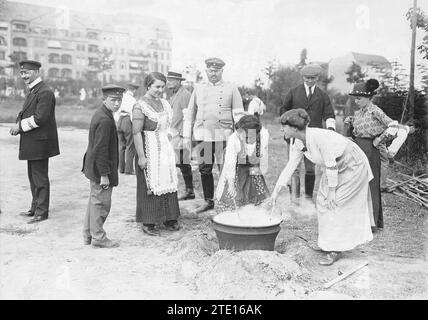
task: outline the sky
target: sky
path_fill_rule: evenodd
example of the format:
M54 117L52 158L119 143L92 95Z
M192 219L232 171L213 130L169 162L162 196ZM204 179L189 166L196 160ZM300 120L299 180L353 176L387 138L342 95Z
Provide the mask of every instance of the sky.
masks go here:
M172 69L180 71L187 65L195 64L200 70L204 70L204 60L209 57L218 56L226 62L224 78L237 84L251 85L255 79L262 75L262 71L269 61L275 60L282 64L298 64L302 48L307 48L309 61L326 62L350 52L355 52L382 55L390 61L399 61L408 71L410 64L411 29L404 15L413 4L413 0L227 0L36 0L37 5L66 6L73 10L108 13L129 12L162 18L168 21L173 35L172 52ZM428 15L428 0L418 0L418 6ZM423 34L418 30L417 44L422 42ZM21 2L35 3L34 0L14 0ZM423 62L418 52L415 61Z

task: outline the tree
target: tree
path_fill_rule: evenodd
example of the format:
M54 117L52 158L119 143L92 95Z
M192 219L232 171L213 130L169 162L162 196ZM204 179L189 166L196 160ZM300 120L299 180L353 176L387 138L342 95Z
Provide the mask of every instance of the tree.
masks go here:
M418 46L417 50L418 49L423 58L424 59L428 60L428 19L425 13L419 8L417 8L416 13L416 27L425 31L426 35L424 36L422 44ZM412 27L412 22L413 8L410 8L406 14L406 17L409 22L410 20L410 27Z
M113 60L109 57L111 56L111 52L104 48L102 51L97 50L97 59L93 62L92 66L95 68L97 73L102 73L102 86L105 84L106 80L106 72L111 69L112 69L113 64Z
M269 92L269 98L268 102L270 103L272 108L276 111L283 105L286 95L290 89L302 83L302 78L299 71L292 67L286 67L282 66L272 73L271 82L268 92Z
M300 54L300 60L298 64L296 65L296 69L299 70L304 67L307 63L306 64L307 56L307 49L305 48L303 48Z
M346 79L348 83L352 83L351 84L363 81L366 76L366 74L362 72L361 67L361 66L354 62L352 62L352 64L349 68L345 73L347 75L348 75L347 79Z

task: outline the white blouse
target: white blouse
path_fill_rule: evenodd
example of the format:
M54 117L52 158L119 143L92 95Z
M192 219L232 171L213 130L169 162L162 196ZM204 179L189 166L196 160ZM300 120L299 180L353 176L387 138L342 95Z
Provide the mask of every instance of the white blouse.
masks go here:
M326 174L329 187L336 187L338 183L338 169L336 159L342 156L348 144L353 142L343 136L331 130L316 128L311 128L309 126L306 130L306 148L301 140L295 139L293 144L291 146L289 161L278 179L277 185L287 185L292 175L297 168L304 155L312 162L326 167Z

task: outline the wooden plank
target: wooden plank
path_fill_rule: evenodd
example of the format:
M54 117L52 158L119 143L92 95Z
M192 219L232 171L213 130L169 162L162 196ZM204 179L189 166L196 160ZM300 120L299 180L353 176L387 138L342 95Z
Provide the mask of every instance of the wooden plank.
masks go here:
M326 289L330 288L332 286L337 283L346 278L357 271L361 269L365 266L368 265L368 261L366 261L362 263L353 268L334 279L323 285L323 288Z

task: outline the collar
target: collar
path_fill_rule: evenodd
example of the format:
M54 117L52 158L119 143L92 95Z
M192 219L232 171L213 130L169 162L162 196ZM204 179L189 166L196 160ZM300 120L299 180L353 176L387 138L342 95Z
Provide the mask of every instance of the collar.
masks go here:
M176 94L181 90L182 86L183 85L178 86L173 92L173 94Z
M224 84L224 82L222 78L221 80L215 83L215 84L209 81L208 80L208 85L211 86L220 86Z
M42 81L41 77L37 77L35 80L28 85L29 89L33 89L35 86L41 82L42 82Z
M307 96L309 92L309 87L305 82L304 85L305 89ZM311 92L312 90L312 94L314 94L314 91L316 87L316 84L310 88L312 88Z
M105 105L103 102L102 109L104 112L105 113L111 118L113 118L113 112L105 106Z

